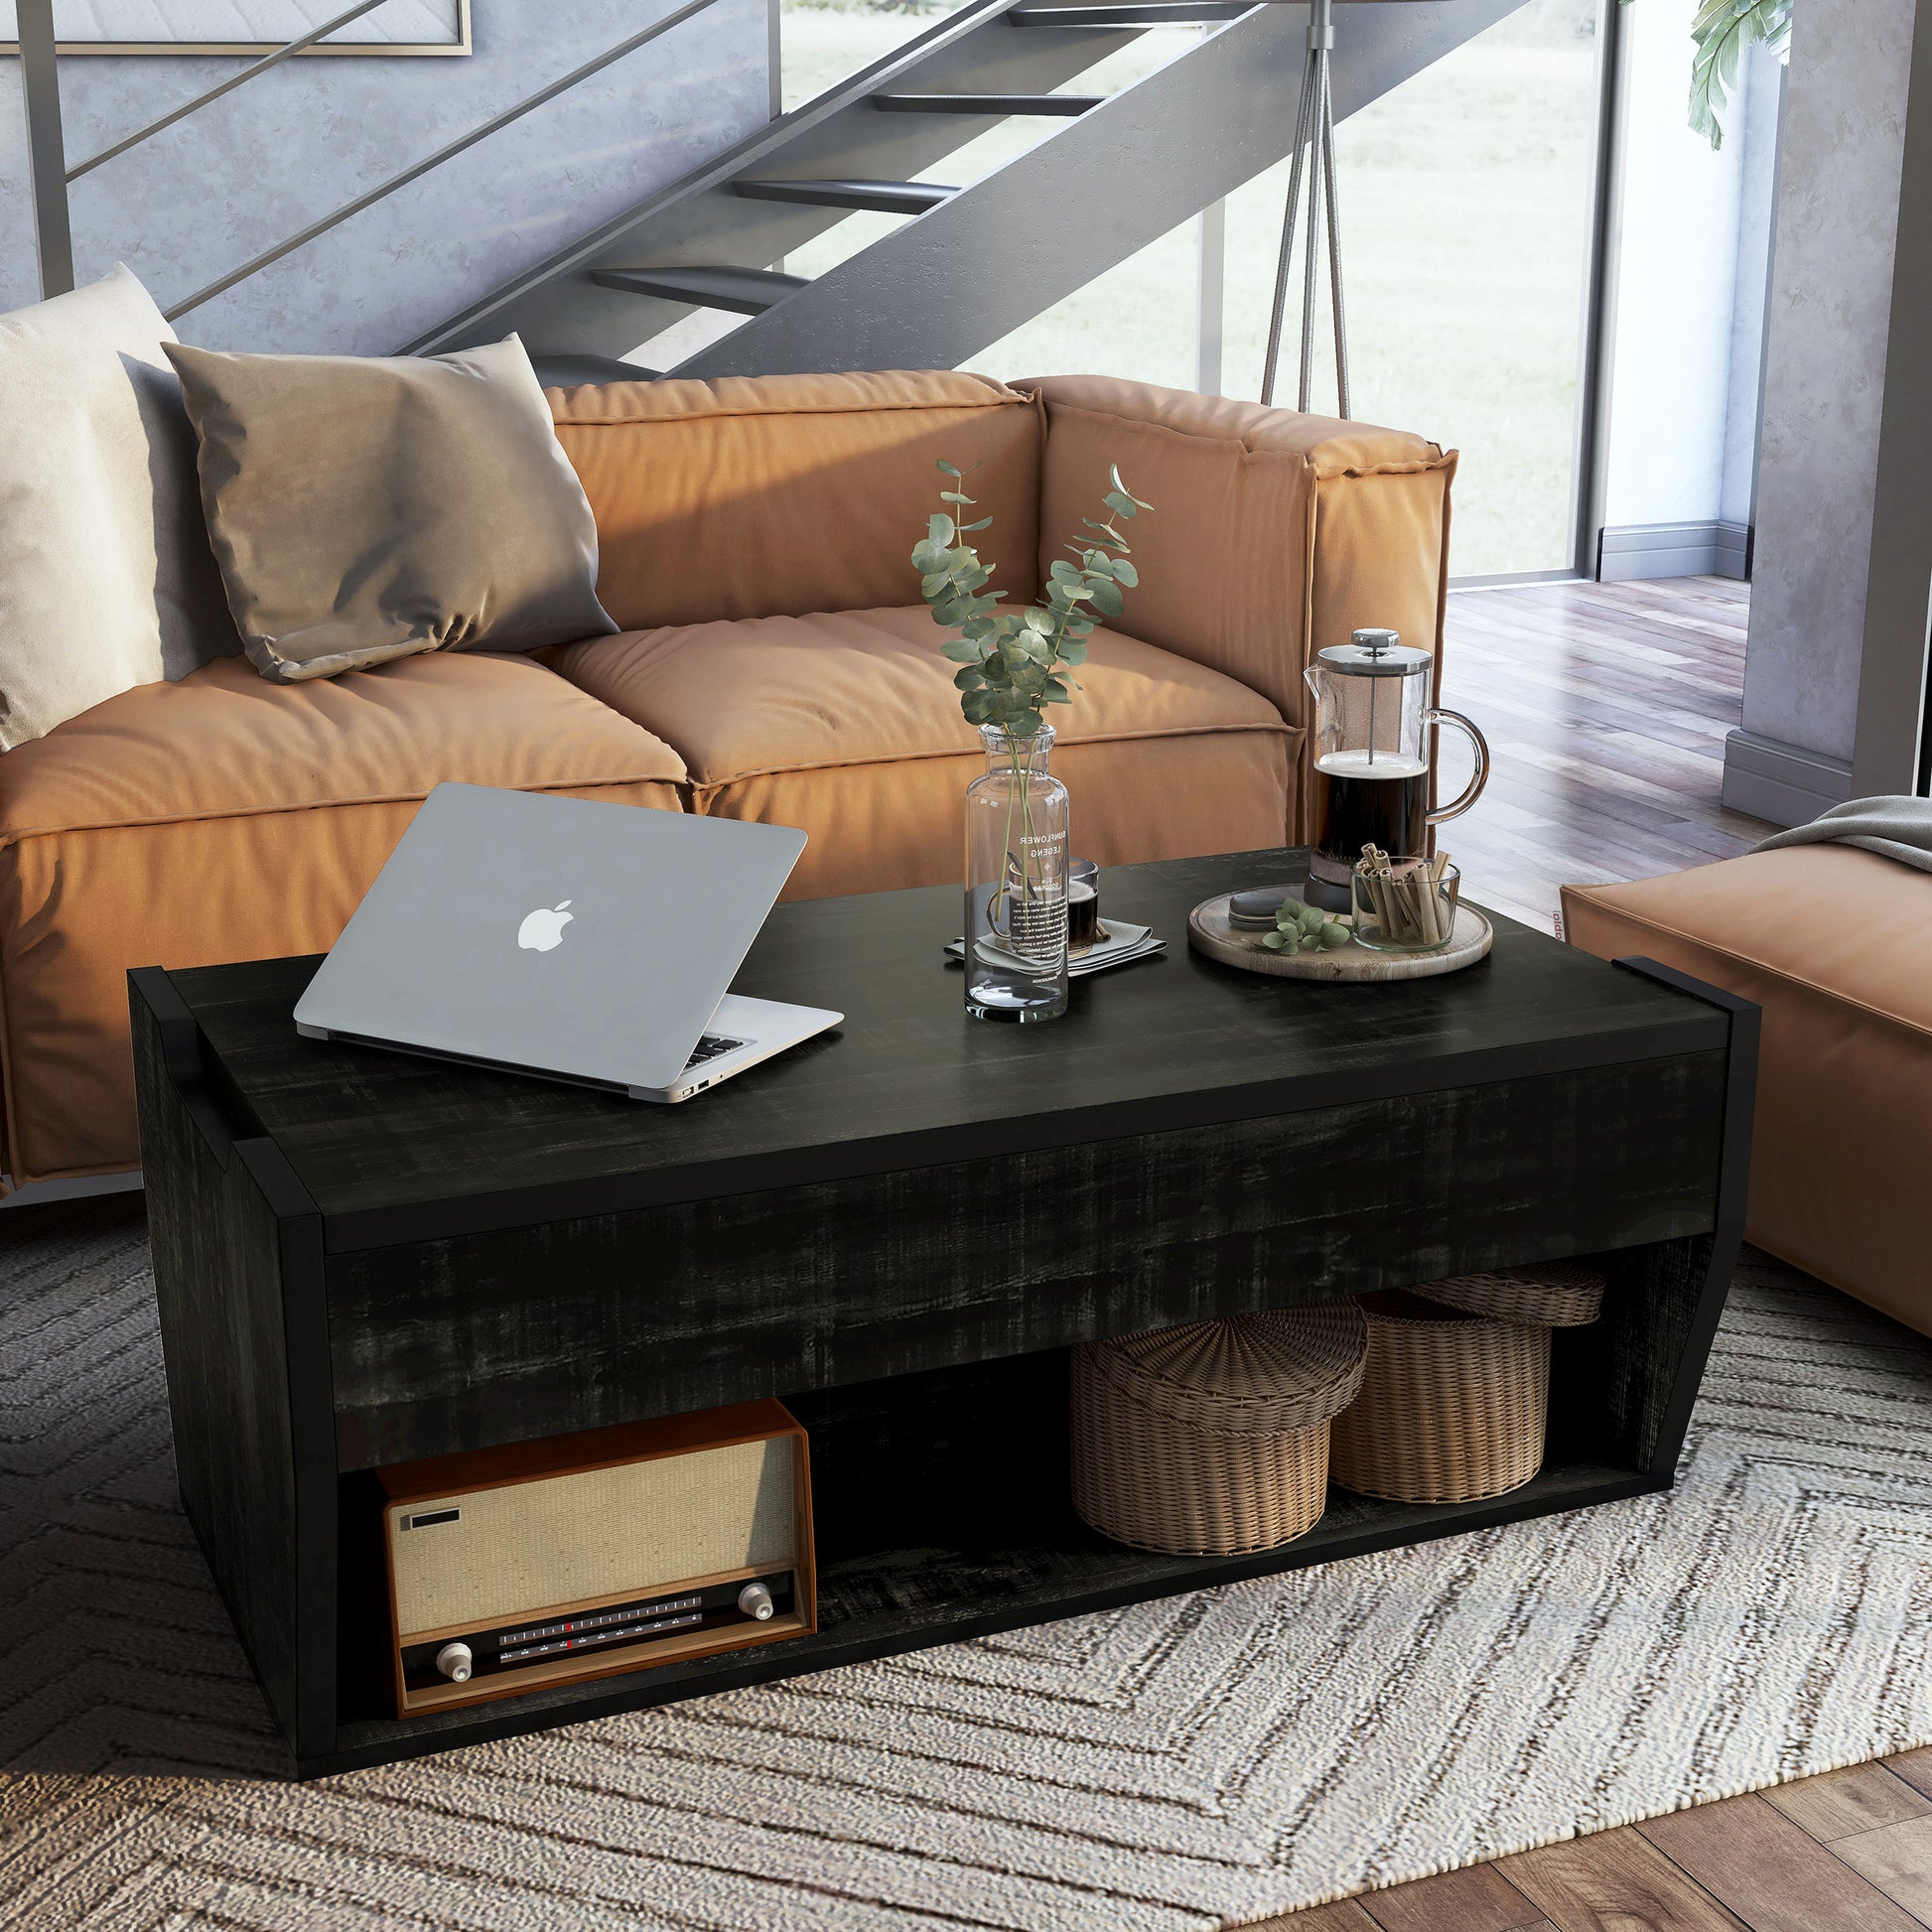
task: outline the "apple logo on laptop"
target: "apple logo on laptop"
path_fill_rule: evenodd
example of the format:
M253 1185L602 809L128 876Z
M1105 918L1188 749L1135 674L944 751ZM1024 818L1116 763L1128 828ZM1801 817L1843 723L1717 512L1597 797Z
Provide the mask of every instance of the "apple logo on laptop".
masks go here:
M521 922L517 937L518 947L545 953L561 944L563 928L575 916L566 909L573 901L566 899L553 908L538 908L528 913Z

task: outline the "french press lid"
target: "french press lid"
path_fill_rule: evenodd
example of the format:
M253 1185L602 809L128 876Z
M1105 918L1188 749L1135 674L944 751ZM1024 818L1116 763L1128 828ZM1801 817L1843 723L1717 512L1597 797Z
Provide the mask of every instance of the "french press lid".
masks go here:
M1363 677L1410 677L1432 665L1429 652L1399 645L1399 632L1389 628L1367 627L1354 630L1349 644L1325 648L1317 653L1317 662L1342 675Z

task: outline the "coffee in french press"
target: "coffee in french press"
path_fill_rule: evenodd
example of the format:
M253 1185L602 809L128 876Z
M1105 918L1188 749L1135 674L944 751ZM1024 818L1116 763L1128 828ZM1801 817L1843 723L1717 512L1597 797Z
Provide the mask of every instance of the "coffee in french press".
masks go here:
M1350 643L1323 649L1305 675L1315 702L1311 868L1305 896L1309 902L1336 912L1350 909L1350 874L1364 846L1373 844L1398 859L1427 856L1430 828L1465 811L1479 796L1487 777L1488 749L1480 731L1459 713L1430 706L1433 660L1428 652L1400 645L1399 633L1391 629L1363 628L1353 631ZM1430 732L1445 723L1465 732L1474 752L1474 773L1466 789L1449 805L1431 812Z

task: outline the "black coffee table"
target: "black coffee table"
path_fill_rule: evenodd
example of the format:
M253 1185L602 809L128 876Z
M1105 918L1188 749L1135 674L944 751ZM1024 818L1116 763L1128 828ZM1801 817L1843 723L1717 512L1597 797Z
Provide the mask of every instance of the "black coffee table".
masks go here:
M779 906L737 983L741 992L845 1010L845 1028L677 1108L299 1038L289 1018L314 959L131 975L143 1148L182 1496L301 1776L339 1770L1669 1486L1741 1233L1757 1011L1655 964L1600 962L1500 917L1491 959L1449 978L1352 987L1270 980L1206 962L1185 950L1186 910L1214 894L1298 876L1302 855L1271 853L1147 865L1105 875L1103 906L1168 936L1168 956L1077 983L1067 1018L1034 1030L970 1023L940 945L959 930L959 893L945 888ZM1489 1502L1424 1508L1335 1494L1315 1531L1280 1551L1233 1559L1152 1557L1091 1534L1066 1502L1066 1348L1077 1340L1575 1254L1605 1255L1611 1283L1600 1322L1556 1334L1549 1461L1531 1485ZM822 1628L814 1637L401 1722L386 1715L373 1468L389 1462L776 1395L812 1430Z

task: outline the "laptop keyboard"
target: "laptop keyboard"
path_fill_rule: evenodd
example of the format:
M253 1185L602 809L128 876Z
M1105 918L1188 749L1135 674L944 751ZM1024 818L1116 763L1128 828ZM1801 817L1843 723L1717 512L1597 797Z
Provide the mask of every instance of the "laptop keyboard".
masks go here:
M701 1038L685 1066L686 1073L698 1065L749 1044L745 1040L710 1035L706 1035Z

